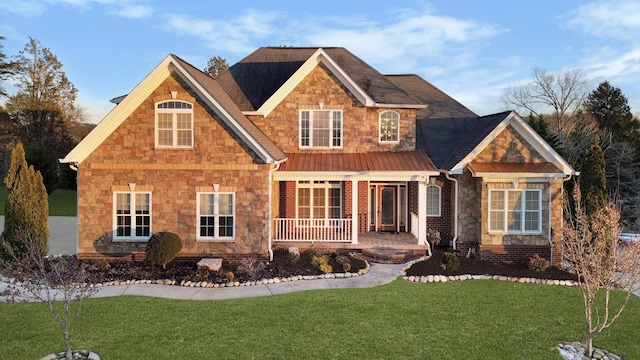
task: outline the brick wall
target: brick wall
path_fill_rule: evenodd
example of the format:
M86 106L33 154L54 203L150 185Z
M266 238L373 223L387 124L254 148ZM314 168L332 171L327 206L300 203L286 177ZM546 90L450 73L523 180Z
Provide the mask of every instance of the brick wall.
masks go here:
M169 77L79 166L78 202L79 250L81 255L92 256L130 253L134 251L144 251L147 242L121 242L112 240L113 222L113 191L128 191L130 184L135 184L135 191L150 191L152 195L152 232L171 231L180 235L184 243L180 256L194 254L266 254L268 245L268 173L271 165L260 164L256 155L215 115L209 112L195 100L195 94L188 92L176 77ZM213 191L213 184L219 184L219 191L236 193L235 224L235 241L215 242L196 241L196 191ZM177 99L194 102L194 149L154 149L154 106L156 102L171 99L171 91L177 91Z

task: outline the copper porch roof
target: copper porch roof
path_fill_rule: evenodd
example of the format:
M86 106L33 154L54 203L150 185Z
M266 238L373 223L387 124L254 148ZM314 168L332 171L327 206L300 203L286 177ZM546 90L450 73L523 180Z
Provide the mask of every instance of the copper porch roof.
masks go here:
M301 172L361 172L384 171L419 172L428 171L437 171L434 165L424 152L417 151L413 152L381 152L359 153L293 153L287 154L288 160L283 163L278 171Z
M523 174L562 174L562 170L552 163L487 163L473 162L468 164L469 169L474 175L480 173L499 173L512 174L516 173Z

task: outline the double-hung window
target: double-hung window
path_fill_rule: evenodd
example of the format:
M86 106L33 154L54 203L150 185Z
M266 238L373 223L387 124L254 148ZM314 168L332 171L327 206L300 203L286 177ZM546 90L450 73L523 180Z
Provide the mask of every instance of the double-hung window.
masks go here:
M155 128L155 143L158 148L193 148L193 104L181 101L167 101L156 104L155 115L156 119Z
M429 185L426 190L427 196L427 216L432 216L436 217L441 216L441 190L440 186L436 185Z
M197 239L202 240L233 240L235 235L235 193L228 193L216 192L210 193L197 193L197 208L198 230Z
M299 181L297 184L297 217L300 221L301 225L314 226L320 226L322 225L331 226L331 221L327 219L340 219L342 215L342 189L340 181Z
M526 190L490 190L489 195L489 232L514 233L541 233L542 219L542 194L540 189L528 189Z
M151 235L151 192L114 192L114 240L120 239L135 240L147 240Z
M342 111L338 110L300 110L299 143L300 148L342 148Z
M399 114L394 111L386 111L381 113L379 117L379 142L383 143L388 142L392 142L394 143L399 141Z

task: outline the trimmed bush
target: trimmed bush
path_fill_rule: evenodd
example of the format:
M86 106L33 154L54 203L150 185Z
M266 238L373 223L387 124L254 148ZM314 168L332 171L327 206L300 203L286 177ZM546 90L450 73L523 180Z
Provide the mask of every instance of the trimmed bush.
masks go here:
M312 265L317 268L324 273L329 273L333 272L333 268L331 266L328 262L328 259L325 254L325 256L312 256Z
M459 266L459 260L455 253L446 252L443 254L442 263L444 269L449 270L456 270Z
M172 261L181 249L182 247L182 240L177 234L169 232L160 232L154 234L147 243L146 252L147 260L155 265L161 265L165 269L167 264Z
M539 254L535 254L529 258L527 262L527 265L528 269L537 271L538 272L543 272L550 266L550 262L546 259L539 256Z

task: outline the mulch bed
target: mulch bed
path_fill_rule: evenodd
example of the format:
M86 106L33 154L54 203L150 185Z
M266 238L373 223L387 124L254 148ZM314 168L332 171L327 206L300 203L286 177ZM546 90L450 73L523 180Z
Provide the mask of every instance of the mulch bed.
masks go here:
M528 269L527 265L523 262L510 264L504 263L497 263L459 256L459 266L456 270L450 269L445 270L441 265L444 252L443 250L433 250L433 256L426 260L414 263L406 272L407 276L445 275L449 276L462 275L497 275L520 278L525 277L542 279L561 280L577 280L576 275L555 267L550 266L546 270L541 272Z
M198 259L191 261L171 261L164 270L161 266L155 266L145 261L139 262L119 261L81 260L87 263L87 270L89 274L88 282L95 283L105 283L113 281L170 279L179 284L184 281L216 283L243 282L275 278L282 278L297 275L322 275L322 271L312 265L312 252L303 252L297 260L293 259L287 253L275 253L273 262L256 261L248 259L244 261L232 262L224 261L221 269L217 271L203 271L198 269L197 264ZM346 272L342 264L337 261L337 254L330 253L326 255L333 273L342 273ZM366 262L362 260L345 254L349 261L350 267L349 272L357 272L366 267Z

